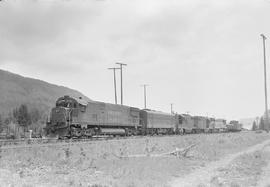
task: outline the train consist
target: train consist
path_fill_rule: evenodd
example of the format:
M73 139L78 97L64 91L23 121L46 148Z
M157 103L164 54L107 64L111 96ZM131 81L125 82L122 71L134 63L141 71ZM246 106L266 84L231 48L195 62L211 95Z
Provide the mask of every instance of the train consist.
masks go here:
M46 128L47 135L57 136L60 138L70 138L75 137L79 138L84 137L91 137L99 135L123 135L127 136L134 135L174 134L195 133L212 133L216 132L241 131L241 125L237 121L233 121L226 125L226 120L210 118L199 116L193 116L186 114L172 114L146 109L142 109L126 106L95 101L86 102L81 98L74 98L69 96L65 96L59 98L56 102L56 106L51 111L50 119L47 123Z

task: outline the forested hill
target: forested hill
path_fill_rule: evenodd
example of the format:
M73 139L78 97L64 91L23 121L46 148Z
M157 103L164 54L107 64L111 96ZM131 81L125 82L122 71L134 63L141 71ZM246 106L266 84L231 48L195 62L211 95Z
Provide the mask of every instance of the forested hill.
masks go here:
M30 109L35 108L42 112L42 113L46 112L47 113L55 104L56 99L64 95L68 95L76 97L80 97L80 96L86 100L91 100L85 96L81 93L75 90L65 87L52 84L39 80L25 77L12 73L6 71L0 70L0 115L6 115L15 108L20 106L22 104L26 104Z

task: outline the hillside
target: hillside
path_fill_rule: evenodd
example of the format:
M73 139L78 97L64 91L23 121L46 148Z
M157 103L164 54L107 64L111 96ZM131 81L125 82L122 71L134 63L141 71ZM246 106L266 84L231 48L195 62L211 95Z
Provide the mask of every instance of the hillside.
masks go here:
M29 108L36 108L41 111L48 112L50 108L54 106L57 98L64 95L68 95L76 97L82 97L87 100L91 100L85 96L81 93L75 90L67 88L68 87L59 86L52 84L39 80L25 77L15 74L6 71L0 70L0 114L5 115L10 111L16 107L20 106L22 104L27 104Z

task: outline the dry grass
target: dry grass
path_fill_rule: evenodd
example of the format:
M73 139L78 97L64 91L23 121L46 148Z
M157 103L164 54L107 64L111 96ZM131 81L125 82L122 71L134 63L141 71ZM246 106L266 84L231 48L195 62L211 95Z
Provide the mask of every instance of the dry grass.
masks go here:
M232 161L230 164L223 168L219 168L216 172L216 176L212 177L211 181L210 182L212 186L232 186L236 187L245 186L257 186L257 183L262 172L264 167L266 166L268 161L269 161L269 151L268 153L261 150L259 151L254 152L247 154L245 154Z
M9 150L0 150L0 185L5 186L12 185L17 186L18 184L35 186L39 184L47 186L131 186L164 186L169 179L173 176L180 176L185 175L199 167L204 167L208 162L220 159L228 154L237 152L262 141L269 138L269 134L263 133L235 133L227 134L223 134L175 136L169 137L147 137L140 139L120 140L77 145L33 148L29 149ZM188 153L187 158L177 158L173 157L159 158L124 158L118 157L136 154L157 154L174 150L176 147L182 148L192 144L198 145Z

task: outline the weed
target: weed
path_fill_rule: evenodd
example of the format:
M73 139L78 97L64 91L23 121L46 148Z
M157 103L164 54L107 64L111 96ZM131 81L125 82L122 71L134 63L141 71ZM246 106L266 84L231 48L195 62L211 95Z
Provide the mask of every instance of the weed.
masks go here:
M72 181L69 181L69 186L74 186L75 184L74 180L70 180Z
M70 158L71 154L71 152L69 148L67 148L64 150L65 154L65 158L68 159Z
M229 185L232 187L240 187L240 185L238 183L234 182L233 182Z
M146 155L150 155L151 151L149 145L149 139L146 139L145 142L145 152L148 154Z
M24 176L24 171L22 170L18 172L20 173L19 174L20 178L23 178Z
M120 148L119 153L120 151L120 157L125 157L123 156L127 155L127 146L125 141Z
M97 168L95 167L94 167L94 163L95 159L92 158L90 162L89 167L90 168Z
M220 144L224 144L226 141L223 139L219 139L218 142Z
M103 160L104 159L108 158L109 154L108 153L104 153L102 156ZM124 154L123 152L122 156Z
M23 184L22 187L33 187L33 185L29 184Z
M94 184L89 186L90 187L108 187L104 185L105 186L98 184Z
M84 159L86 157L86 153L84 151L82 147L80 147L80 154Z
M202 184L200 184L196 187L206 187L206 185Z

